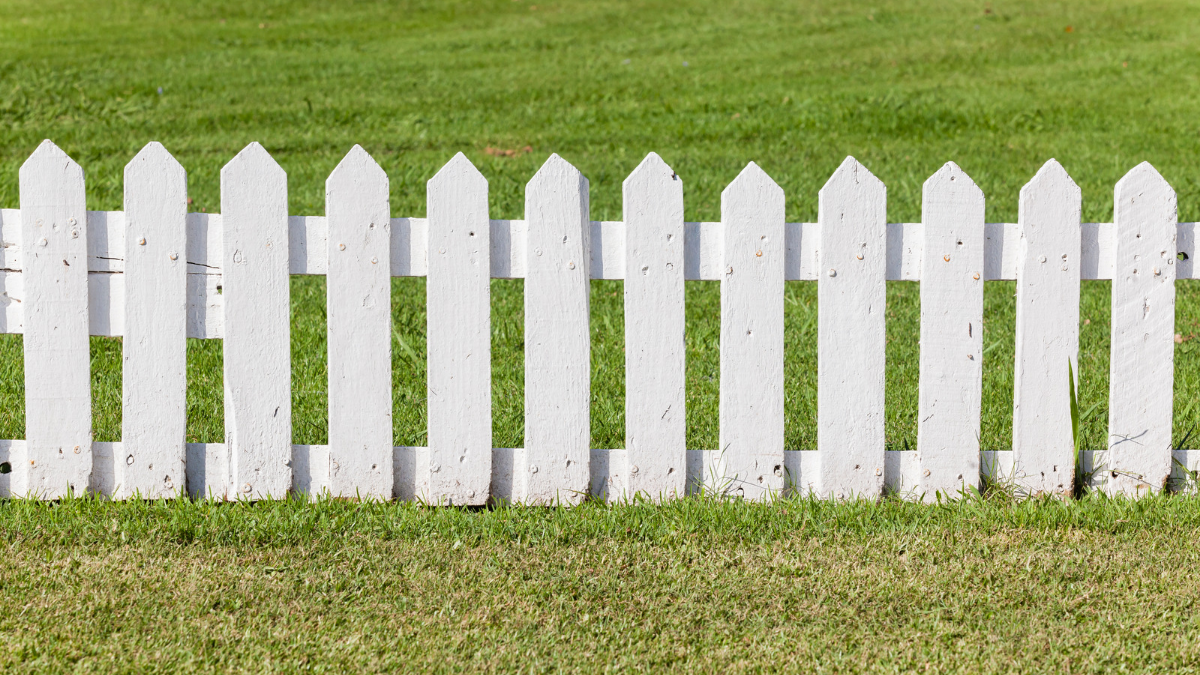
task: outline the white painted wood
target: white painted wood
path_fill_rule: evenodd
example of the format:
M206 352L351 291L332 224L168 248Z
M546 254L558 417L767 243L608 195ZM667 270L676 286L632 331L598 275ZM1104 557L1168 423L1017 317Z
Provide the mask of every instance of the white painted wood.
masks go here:
M757 501L781 495L785 485L783 461L784 411L783 375L784 359L783 315L786 244L784 237L784 195L782 189L757 165L751 162L722 193L721 213L724 232L724 273L721 283L721 306L718 489L723 493Z
M528 226L527 271L524 287L525 330L525 449L515 465L515 500L529 504L578 503L589 493L590 405L589 236L590 232L588 180L576 169L556 154L551 156L529 183L526 190L526 218Z
M186 250L187 175L183 168L160 143L150 143L126 166L124 174L125 208L122 239L129 243L122 258L125 299L122 362L122 431L123 455L113 465L115 497L172 498L185 492L187 275Z
M492 426L490 299L491 251L487 181L461 152L427 182L429 261L427 286L428 406L429 472L427 501L440 504L477 505L486 503L491 480Z
M921 474L912 488L928 502L941 497L955 497L978 485L982 368L984 233L984 194L956 164L949 162L923 184L924 243L920 293L921 318L917 458Z
M189 444L187 448L188 493L192 498L236 499L236 495L225 493L228 471L225 463L228 457L224 444ZM590 495L612 502L621 501L622 497L611 489L613 485L624 483L621 472L626 463L623 449L590 449ZM427 487L418 476L417 465L427 464L428 447L393 447L393 460L396 491L394 498L401 501L420 499ZM811 450L788 451L783 454L789 493L802 497L818 494L815 481L820 472L820 453ZM911 486L918 482L919 466L916 451L886 451L885 456L885 484L888 491L904 498L918 498ZM327 462L328 445L292 445L294 467L293 490L296 494L321 494L324 488L318 476L309 474L309 467ZM122 451L122 443L92 443L94 465L89 491L103 497L112 496L114 485L112 462ZM696 494L712 485L718 451L689 449L687 455L687 495ZM519 448L492 448L492 482L490 492L494 501L512 500L512 465ZM1168 484L1169 490L1193 493L1198 489L1195 479L1186 472L1200 473L1200 450L1173 450L1172 471ZM12 472L0 474L0 499L13 496L11 485L22 478L25 450L24 440L0 440L0 463L10 463ZM1013 451L981 451L981 474L1005 486L1012 487ZM1107 466L1107 450L1086 450L1083 459L1085 472ZM1099 479L1092 482L1099 488Z
M628 482L616 486L615 494L629 496L641 494L657 500L684 496L686 479L685 334L684 289L684 214L682 181L658 155L651 152L623 183L625 257L630 273L624 275L626 407L626 467L620 469ZM618 227L602 229L602 242ZM593 228L593 250L597 250L596 232Z
M1060 164L1052 158L1020 192L1019 223L1021 232L1016 300L1013 442L1016 484L1031 495L1047 494L1069 496L1073 490L1074 464L1074 442L1071 423L1069 373L1074 371L1078 379L1078 351L1081 230L1080 226L1081 192Z
M220 214L189 213L188 218L188 338L219 339L223 336L220 256L223 251ZM89 250L90 334L100 336L123 336L124 308L123 271L124 237L107 243L103 250ZM0 236L6 247L0 248L0 333L22 333L19 226L19 209L0 210ZM322 216L290 216L289 224L291 254L289 268L292 274L326 275L326 219ZM720 280L723 251L720 223L685 223L685 280ZM427 219L420 218L392 218L392 276L427 276ZM492 244L492 278L525 278L526 228L525 220L491 220L490 225ZM786 245L785 280L814 280L818 278L820 229L817 223L786 223ZM921 223L888 224L887 280L918 280L922 256ZM985 225L984 281L1016 279L1019 232L1016 224L990 223ZM624 279L624 222L590 222L590 231L599 244L590 253L592 279ZM1111 223L1084 223L1081 235L1081 279L1111 279L1115 241ZM1176 265L1178 279L1195 279L1191 258L1195 252L1194 223L1178 223L1178 249L1189 257ZM94 223L107 229L106 238L124 212L89 212L89 229Z
M818 279L818 449L821 454L820 494L843 499L879 497L884 487L884 381L886 293L886 187L854 158L848 157L819 192L818 219L821 224L821 274Z
M1149 163L1143 162L1124 176L1115 187L1116 264L1112 290L1109 429L1105 490L1112 494L1140 496L1162 490L1171 472L1173 396L1177 212L1175 191Z
M32 243L23 249L24 359L27 471L15 489L18 494L56 500L72 491L79 496L86 491L92 467L91 439L90 357L88 327L87 233L83 169L51 142L44 141L19 170L22 241Z
M290 306L287 200L287 176L261 145L252 142L221 170L223 236L224 364L224 391L226 444L229 455L230 486L239 499L285 498L292 484L291 454Z
M392 419L390 228L389 182L385 173L366 151L356 144L334 170L326 182L327 239L327 305L329 401L329 446L327 463L316 466L314 472L327 471L326 484L332 496L389 500L393 492Z

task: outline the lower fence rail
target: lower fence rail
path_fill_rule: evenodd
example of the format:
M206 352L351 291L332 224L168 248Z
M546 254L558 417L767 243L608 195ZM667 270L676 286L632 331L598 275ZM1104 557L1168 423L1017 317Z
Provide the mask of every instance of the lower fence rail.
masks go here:
M186 494L194 499L236 500L240 496L228 480L228 454L223 443L187 443ZM631 498L622 469L627 466L626 449L591 449L590 454L590 498L616 503ZM328 445L292 445L292 498L319 498L329 487L328 473L317 468L328 466ZM428 447L397 446L393 448L393 498L402 501L422 500L426 486L418 468L428 466ZM686 494L735 494L738 478L715 480L719 456L716 450L687 450ZM909 498L937 498L919 493L921 467L917 451L885 451L884 480L886 492ZM785 496L817 496L814 482L820 474L821 452L809 451L784 451ZM92 444L93 468L87 492L105 498L119 493L113 464L122 456L122 442L96 442ZM19 492L25 466L25 441L0 439L0 498L37 497ZM492 448L490 496L493 501L512 501L514 493L514 471L522 448ZM986 480L1003 488L1019 484L1012 450L982 451L980 478L968 487L980 488ZM1172 471L1166 487L1175 492L1194 492L1200 472L1200 450L1173 450ZM1101 487L1110 477L1106 467L1107 450L1084 450L1081 471L1090 486Z

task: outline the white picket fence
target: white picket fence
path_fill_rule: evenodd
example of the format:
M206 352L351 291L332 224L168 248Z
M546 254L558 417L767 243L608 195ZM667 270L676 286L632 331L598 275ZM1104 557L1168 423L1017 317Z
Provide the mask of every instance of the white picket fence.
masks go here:
M286 175L259 144L249 145L221 171L221 215L187 213L186 172L160 144L150 143L125 169L125 212L87 212L82 168L47 140L20 169L20 210L0 210L0 332L24 334L26 440L0 441L0 495L54 498L86 489L118 498L180 495L259 499L298 494L414 499L446 504L483 504L493 497L528 503L576 503L585 497L678 496L702 487L753 500L791 491L832 498L876 497L887 488L918 499L957 494L990 473L1030 494L1070 494L1075 470L1068 379L1077 359L1080 279L1113 279L1109 448L1086 454L1096 484L1113 493L1141 496L1200 466L1200 452L1171 449L1175 280L1195 278L1195 223L1178 223L1174 191L1148 163L1137 166L1115 186L1115 224L1081 223L1081 192L1057 161L1050 160L1021 191L1018 224L984 223L984 194L959 167L949 162L923 185L923 223L887 224L885 185L848 157L820 191L818 223L785 223L783 191L753 162L722 192L721 223L684 222L682 180L656 155L650 154L623 184L624 222L590 222L588 181L563 159L552 155L526 187L526 221L490 220L486 179L460 153L427 183L427 218L390 218L388 176L359 146L352 149L326 182L326 217L288 217ZM327 275L329 445L292 445L289 276ZM390 286L390 276L427 276L428 447L392 447ZM590 449L589 278L625 280L626 448ZM919 432L916 452L884 452L885 284L889 279L921 281ZM685 446L684 279L721 281L719 449L693 450ZM525 448L492 448L489 278L525 279ZM982 372L983 283L997 278L1018 280L1013 450L982 452L979 443ZM818 285L818 449L809 452L784 449L784 280L815 280ZM186 337L224 339L225 444L186 444ZM93 443L88 335L123 336L123 442Z

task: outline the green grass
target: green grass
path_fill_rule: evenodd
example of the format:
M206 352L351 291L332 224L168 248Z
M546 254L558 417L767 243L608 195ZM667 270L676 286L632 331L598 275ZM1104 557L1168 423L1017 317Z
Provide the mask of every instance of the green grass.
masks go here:
M1199 9L1185 2L828 2L575 0L240 2L0 1L0 207L17 207L17 169L42 138L53 138L85 168L91 209L121 209L123 165L149 140L163 141L188 170L193 210L219 211L219 169L249 141L262 141L288 173L291 214L321 214L325 178L353 143L362 144L390 174L393 215L422 216L425 181L456 152L465 152L489 180L492 218L523 218L523 187L551 151L562 155L590 178L593 219L621 219L620 183L647 152L659 152L684 179L688 220L718 220L721 191L749 160L757 161L785 189L788 221L815 221L818 190L846 155L854 155L888 185L890 222L920 221L920 184L948 159L956 161L983 187L989 220L1015 222L1018 190L1047 158L1057 157L1082 187L1085 221L1110 221L1114 182L1141 160L1151 161L1178 191L1181 220L1200 220ZM768 507L707 502L555 510L431 511L405 505L0 503L0 530L10 547L0 574L0 661L6 670L107 670L602 669L1035 670L1195 670L1200 659L1193 607L1200 504L1190 498L1011 505L1000 498L955 506L783 503ZM292 280L294 441L326 441L324 279ZM713 282L687 283L687 447L717 447L719 294ZM623 325L620 282L592 282L592 447L623 447ZM396 279L393 286L395 443L425 444L424 280ZM890 449L913 448L916 438L919 286L898 281L888 285L886 435ZM816 297L814 283L786 286L786 448L815 448ZM522 445L523 317L521 282L493 281L494 445ZM985 290L983 448L1011 447L1014 284L992 281ZM1083 446L1105 447L1108 382L1109 283L1083 283L1079 395ZM1199 289L1185 281L1178 288L1174 437L1179 443L1200 420ZM189 341L189 441L223 440L221 342ZM94 424L99 441L120 439L120 340L93 338ZM24 437L21 338L0 335L0 439Z
M1197 55L1191 46L1198 10L1179 3L1064 5L1037 3L884 3L861 9L849 3L547 2L260 3L83 3L41 0L0 4L0 206L17 206L16 169L42 138L51 136L86 168L90 209L121 209L123 165L150 139L163 141L188 169L193 210L219 210L218 170L248 141L261 140L288 172L291 213L322 214L324 178L354 142L364 145L390 173L394 215L424 215L424 182L457 151L465 151L489 179L492 217L523 217L523 186L550 152L560 153L590 177L593 219L620 219L620 182L648 151L660 152L684 178L688 219L718 220L720 191L750 159L759 163L785 188L789 221L814 221L818 189L846 154L856 156L888 184L891 222L920 220L920 183L946 160L958 161L985 190L989 221L1015 221L1018 190L1049 156L1060 159L1084 189L1084 220L1111 221L1112 185L1137 162L1150 159L1179 192L1181 219L1197 219ZM322 443L327 437L322 279L297 277L293 286L294 437L300 443ZM889 283L886 438L889 449L912 448L916 440L919 287L911 282ZM688 284L688 448L716 448L719 372L717 283ZM623 447L623 331L619 283L595 282L593 289L593 447ZM786 448L815 448L815 285L796 281L786 289ZM418 280L395 281L395 443L425 444L423 284ZM496 280L494 289L494 445L510 447L523 444L521 283ZM982 446L1011 448L1012 284L988 283ZM1080 394L1086 447L1106 446L1108 282L1084 283ZM219 342L195 342L190 347L189 440L223 441ZM120 340L94 339L96 438L120 439ZM24 437L19 336L1 336L0 358L0 438ZM1175 437L1178 442L1200 419L1200 362L1186 343L1177 354ZM1192 335L1200 322L1194 284L1180 284L1179 333ZM510 158L487 150L526 148Z
M1195 672L1200 661L1196 537L1200 532L1200 512L1194 500L1160 496L1135 503L1092 497L1070 502L981 500L931 506L893 501L842 505L789 499L770 505L690 499L659 507L641 504L612 508L593 503L574 509L428 509L406 504L216 504L206 502L116 504L82 499L53 505L14 502L0 504L0 535L10 544L0 574L0 667L7 672L220 672L485 671L505 672L616 671L995 672Z

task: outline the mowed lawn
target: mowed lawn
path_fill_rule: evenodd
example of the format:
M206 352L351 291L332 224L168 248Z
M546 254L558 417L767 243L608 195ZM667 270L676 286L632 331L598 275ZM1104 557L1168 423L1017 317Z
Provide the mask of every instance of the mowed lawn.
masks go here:
M123 166L150 140L162 141L188 170L193 211L220 211L219 171L247 142L261 141L288 173L291 214L323 214L325 177L355 142L389 172L393 216L424 216L425 181L460 150L488 177L492 218L523 218L524 185L553 151L590 178L592 219L621 220L621 182L649 151L659 152L684 180L687 220L719 220L720 192L750 160L758 163L785 189L788 221L815 221L818 190L845 156L854 155L887 184L889 222L920 221L922 182L953 159L982 187L989 221L1016 222L1018 189L1053 156L1083 188L1084 221L1111 222L1113 186L1132 166L1149 160L1178 191L1181 220L1200 220L1199 9L1186 3L886 2L640 2L508 0L485 2L86 2L0 1L0 208L18 207L17 168L44 137L61 145L86 171L90 210L121 209ZM960 506L687 503L555 510L433 511L405 505L0 504L0 526L11 551L0 571L0 664L34 670L263 670L388 668L580 670L621 669L1017 669L1195 669L1200 657L1191 610L1199 503L1179 497L1132 505L1099 501L1014 506L997 497ZM324 279L296 276L292 286L294 441L327 441ZM623 448L623 331L620 282L592 282L592 448ZM396 279L393 288L395 443L425 444L425 291L421 279ZM719 290L716 282L688 282L688 448L717 448ZM816 447L816 291L812 282L789 282L786 292L786 448ZM919 285L888 283L887 445L897 451L916 446ZM523 442L522 282L493 281L493 445L518 448ZM982 447L1011 448L1014 284L990 281L986 295ZM1084 445L1106 447L1110 283L1083 282L1080 369ZM1178 284L1175 443L1195 447L1200 413L1200 284ZM189 342L189 441L223 441L221 343ZM92 338L96 439L120 440L121 340ZM0 335L0 438L24 438L21 337Z

